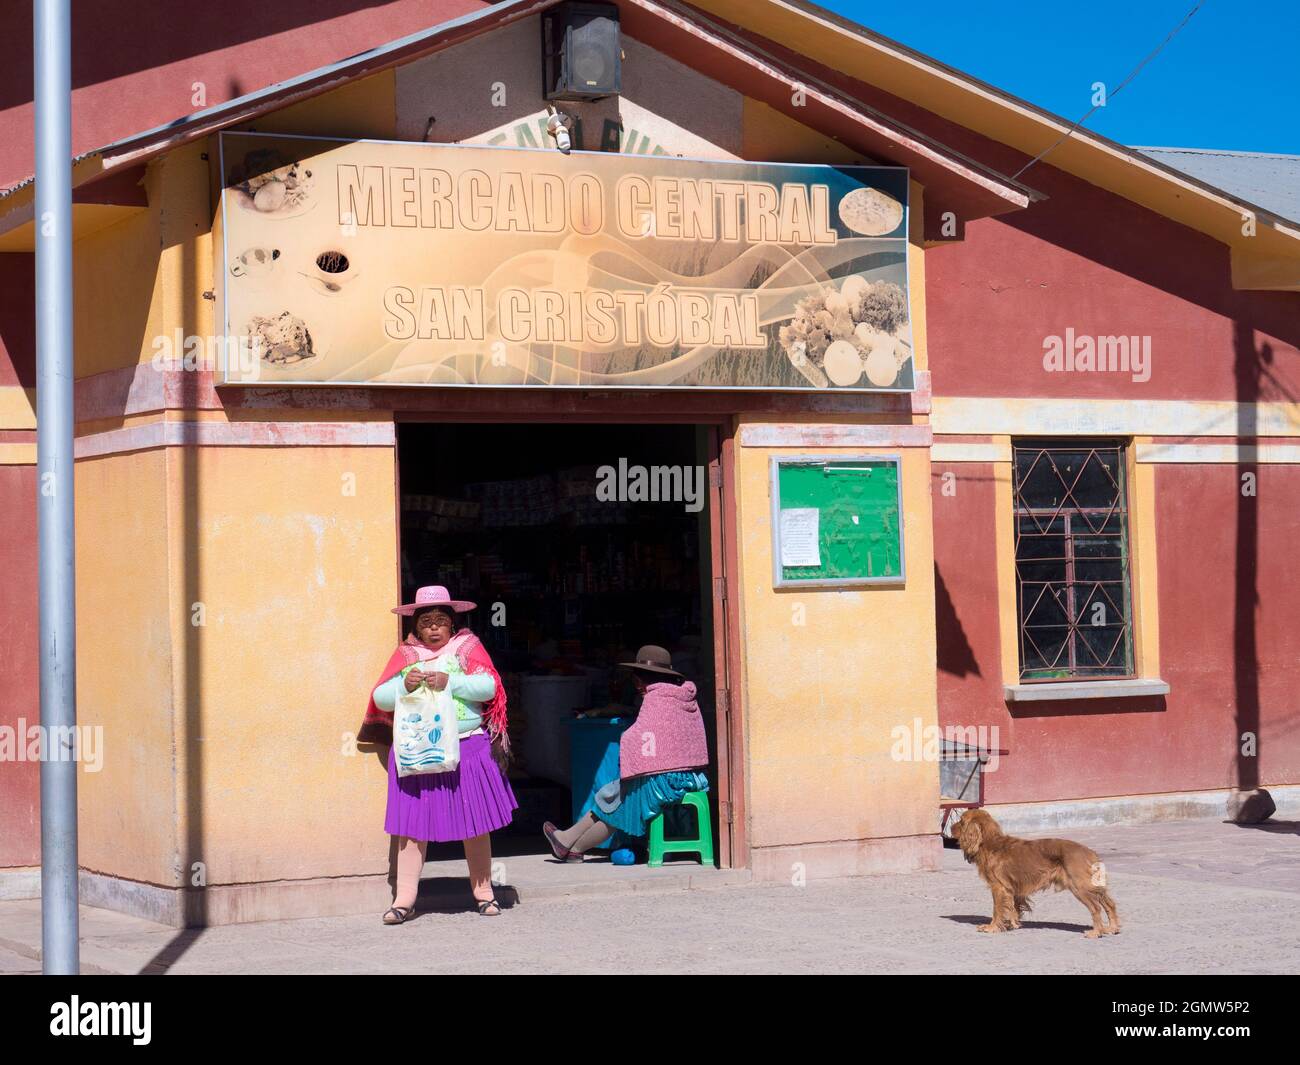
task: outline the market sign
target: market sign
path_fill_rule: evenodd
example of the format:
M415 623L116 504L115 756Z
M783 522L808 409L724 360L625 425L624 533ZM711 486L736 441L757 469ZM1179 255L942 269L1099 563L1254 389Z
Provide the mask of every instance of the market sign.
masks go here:
M227 348L224 383L412 385L510 387L911 390L914 372L907 280L907 170L898 168L697 161L665 156L323 139L242 133L221 135L222 204L217 273Z

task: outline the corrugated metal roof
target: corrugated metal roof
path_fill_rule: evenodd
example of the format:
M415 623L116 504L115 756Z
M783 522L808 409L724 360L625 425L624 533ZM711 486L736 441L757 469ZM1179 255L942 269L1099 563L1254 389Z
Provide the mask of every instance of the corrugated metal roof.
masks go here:
M1190 176L1294 222L1300 223L1300 155L1290 155L1209 149L1138 147L1137 151Z

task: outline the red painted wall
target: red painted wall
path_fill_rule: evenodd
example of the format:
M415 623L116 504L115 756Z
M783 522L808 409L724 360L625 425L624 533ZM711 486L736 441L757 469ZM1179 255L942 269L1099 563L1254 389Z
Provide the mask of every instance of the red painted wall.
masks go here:
M29 253L0 253L0 387L18 385L34 387L35 375L34 268L34 255Z
M999 648L991 467L984 463L934 467L957 476L958 496L934 495L941 724L999 726L1000 746L1012 752L987 779L986 802L1022 802L1300 782L1300 732L1291 696L1300 680L1300 608L1292 594L1298 576L1290 547L1300 532L1300 470L1292 466L1262 466L1255 500L1241 500L1235 465L1160 466L1156 477L1162 678L1172 685L1168 698L1008 706L1003 698ZM1293 400L1300 392L1300 295L1233 291L1225 246L1047 165L1038 165L1025 178L1052 198L1016 214L970 224L964 242L930 249L926 255L928 349L935 396L1228 400L1243 403ZM1121 373L1054 373L1043 370L1043 338L1069 328L1088 335L1149 335L1152 339L1151 376L1143 383ZM1239 735L1246 730L1260 735L1259 759L1238 758Z
M206 85L206 106L213 106L489 5L483 0L254 0L225 0L218 4L178 4L173 0L78 0L73 6L73 152L77 155L202 109L191 102L196 81ZM0 189L33 175L31 3L6 4L5 33L0 39Z
M1231 464L1157 467L1156 492L1161 675L1172 687L1165 698L1006 705L1000 665L992 468L988 463L935 464L934 492L940 724L997 726L997 746L1010 751L986 778L986 801L994 803L1040 801L1300 782L1300 720L1295 695L1300 686L1300 567L1293 545L1300 540L1300 467L1259 466L1255 498L1240 496L1241 470ZM1239 756L1240 735L1248 730L1259 737L1257 760ZM942 495L943 474L952 473L956 495Z
M21 717L30 725L39 723L38 670L36 525L35 521L36 467L0 465L0 578L0 727L17 729ZM39 864L39 764L25 761L0 763L0 868ZM26 747L19 730L19 744Z
M1052 197L1016 214L969 224L964 242L929 249L926 256L928 342L935 395L1230 400L1283 399L1300 393L1300 297L1292 293L1238 292L1231 289L1228 248L1218 242L1051 167L1039 165L1025 177ZM1044 337L1063 334L1068 326L1078 335L1146 335L1151 337L1151 379L1139 382L1127 374L1046 372L1043 365ZM1272 362L1264 380L1239 366L1237 347L1244 328Z
M36 467L0 465L0 727L16 728L21 717L29 724L39 723L38 682L36 499ZM0 254L0 387L34 386L34 257L29 254ZM39 864L39 765L28 762L0 762L0 868ZM0 428L0 444L34 442L34 432Z

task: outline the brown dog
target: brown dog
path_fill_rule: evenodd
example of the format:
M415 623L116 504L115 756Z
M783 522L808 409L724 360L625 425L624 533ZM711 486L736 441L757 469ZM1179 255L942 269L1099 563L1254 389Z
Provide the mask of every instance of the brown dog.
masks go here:
M1005 835L991 815L982 809L969 809L953 825L952 832L967 862L973 862L993 895L993 914L990 923L978 927L978 931L991 933L1020 928L1020 917L1031 908L1028 896L1050 887L1059 891L1067 888L1089 909L1094 927L1084 934L1090 938L1119 933L1121 927L1115 903L1107 890L1104 866L1092 850L1078 843L1061 839L1021 839ZM1103 909L1110 924L1102 926Z

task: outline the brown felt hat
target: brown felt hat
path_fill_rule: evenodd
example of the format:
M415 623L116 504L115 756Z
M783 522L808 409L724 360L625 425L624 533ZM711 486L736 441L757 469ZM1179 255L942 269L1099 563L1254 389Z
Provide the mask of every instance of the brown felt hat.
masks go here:
M655 645L646 645L637 650L636 661L619 663L620 667L627 668L637 671L667 675L680 679L684 679L683 675L672 668L670 653L665 648Z

